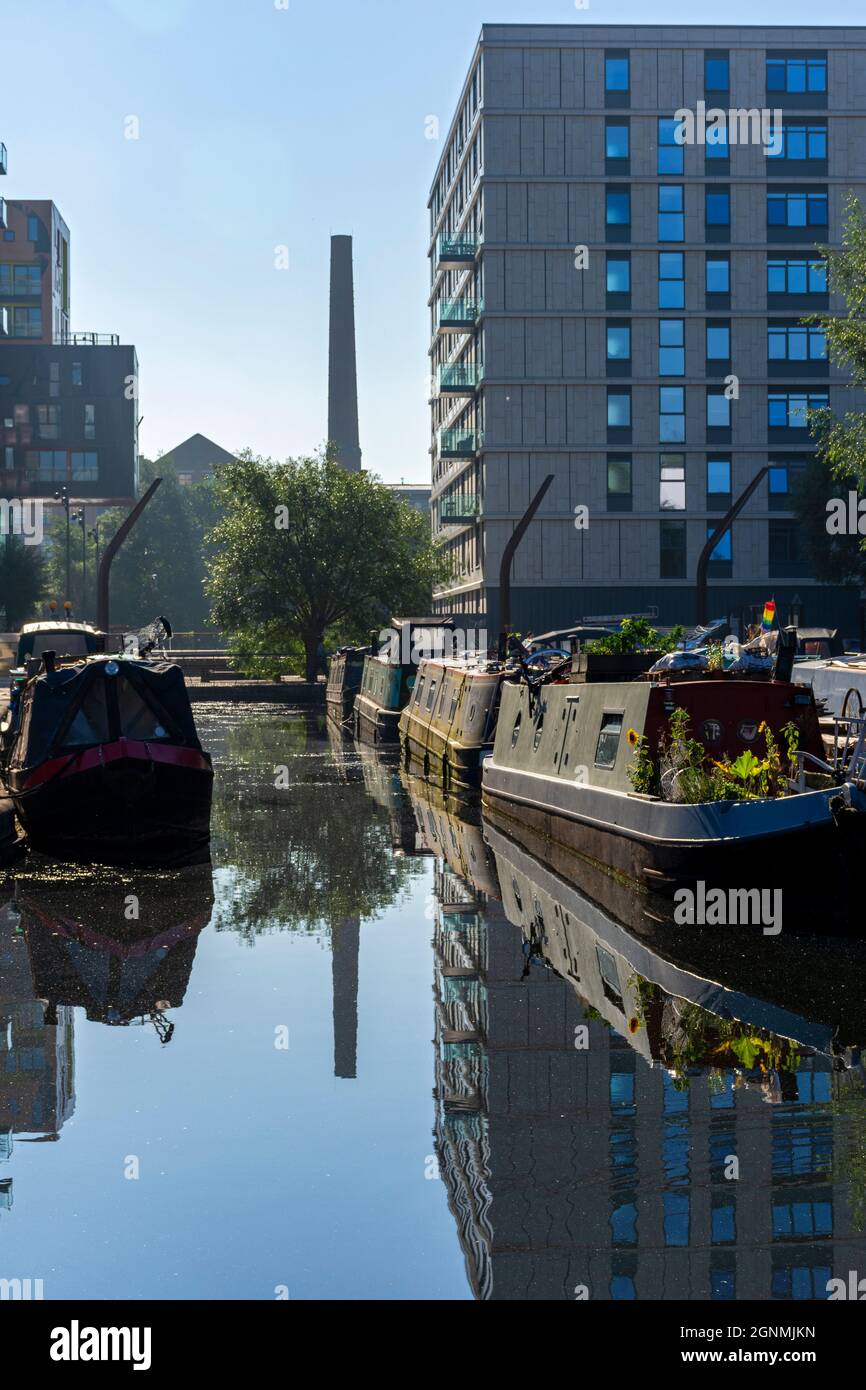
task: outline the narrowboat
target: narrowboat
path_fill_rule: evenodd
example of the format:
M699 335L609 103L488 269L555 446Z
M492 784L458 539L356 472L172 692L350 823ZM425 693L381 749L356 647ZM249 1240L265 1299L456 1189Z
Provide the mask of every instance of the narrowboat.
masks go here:
M538 675L565 659L585 641L609 635L611 628L576 627L516 643L505 660L493 659L482 653L430 658L420 661L415 684L399 723L403 765L408 770L451 790L463 791L478 786L484 759L492 750L503 684L520 679L523 669Z
M370 652L370 647L347 647L342 648L334 654L330 663L325 697L327 715L338 724L345 724L352 715L356 696L360 688L365 658Z
M6 789L31 848L61 859L88 862L173 865L197 863L208 854L213 773L210 756L201 749L181 668L166 661L119 656L95 656L65 665L57 663L53 652L45 650L39 672L28 677L15 708L7 718L2 753L2 771Z
M419 662L427 655L451 649L453 620L449 618L432 617L428 618L396 618L380 643L376 642L364 661L360 687L354 701L353 722L355 736L371 743L396 741L400 716L412 692Z
M545 857L567 873L587 863L630 888L669 896L682 886L731 883L747 888L780 887L803 862L823 864L821 875L812 875L814 889L826 904L827 886L851 868L851 849L866 843L866 723L849 726L834 764L826 761L812 689L788 679L767 679L731 672L665 670L642 680L612 682L566 679L533 685L525 681L504 686L493 753L484 763L482 795L486 816L520 842L530 834ZM786 776L774 789L787 794L763 795L732 779L719 783L716 768L747 767L751 753L758 768L769 758L768 730L776 748L787 749L786 728L796 730L796 776ZM708 778L688 784L672 753L674 720L684 724ZM693 795L709 782L714 800ZM641 760L645 779L634 776Z

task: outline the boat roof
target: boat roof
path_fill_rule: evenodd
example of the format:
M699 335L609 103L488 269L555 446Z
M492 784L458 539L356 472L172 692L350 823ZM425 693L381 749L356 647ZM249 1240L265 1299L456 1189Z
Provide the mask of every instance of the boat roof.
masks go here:
M43 620L23 625L18 636L46 632L83 632L101 636L106 635L103 631L90 624L71 620Z

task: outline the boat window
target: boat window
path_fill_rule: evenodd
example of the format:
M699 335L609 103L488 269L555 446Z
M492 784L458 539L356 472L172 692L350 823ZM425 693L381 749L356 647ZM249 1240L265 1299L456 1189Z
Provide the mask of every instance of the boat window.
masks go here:
M458 692L455 692L452 698L449 714L449 722L453 722L459 696Z
M430 685L426 703L426 708L428 711L431 709L437 685L436 679L432 679Z
M476 710L476 706L474 702L470 706L468 717L469 724L474 720Z
M102 681L95 681L91 685L73 719L62 746L86 746L109 741L110 737L104 685Z
M46 650L54 650L58 658L84 656L88 654L88 646L85 634L76 632L70 633L61 632L38 633L33 639L30 655L34 657L41 656Z
M511 747L514 748L517 742L519 735L522 719L522 711L518 711L518 713L514 723L511 740Z
M611 768L615 766L622 727L622 712L603 714L598 739L595 758L595 766L607 768Z
M545 710L543 704L540 708L536 721L532 747L533 752L537 751L541 739L543 728Z
M121 735L134 739L145 740L165 739L170 737L168 730L162 724L159 718L146 704L137 690L127 680L121 680L117 688Z
M423 690L426 678L423 676L418 677L414 692L414 697L416 704L421 704Z

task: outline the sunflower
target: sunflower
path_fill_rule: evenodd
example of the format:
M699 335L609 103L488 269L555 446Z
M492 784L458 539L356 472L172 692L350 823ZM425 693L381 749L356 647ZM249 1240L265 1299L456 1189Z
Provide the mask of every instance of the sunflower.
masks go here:
M760 722L758 729L758 733L763 733L767 727L765 720Z
M635 747L641 742L641 736L634 728L630 728L627 733L627 740L630 746Z

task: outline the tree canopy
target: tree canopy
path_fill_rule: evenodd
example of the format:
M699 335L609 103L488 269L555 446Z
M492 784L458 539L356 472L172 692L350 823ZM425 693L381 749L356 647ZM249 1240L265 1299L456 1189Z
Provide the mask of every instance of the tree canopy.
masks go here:
M212 618L219 628L263 652L303 649L306 679L316 679L319 648L327 633L337 640L365 640L371 629L385 625L393 612L427 613L431 607L433 583L441 564L432 545L428 519L395 496L392 490L370 473L346 471L328 452L276 462L245 451L236 460L217 466L214 483L219 519L210 533L207 589L212 601Z
M19 535L0 535L0 615L7 631L15 631L26 622L36 619L39 615L39 605L45 590L45 566L41 546L28 546Z
M846 204L841 249L820 248L828 268L828 289L845 300L846 312L811 316L806 322L820 325L826 337L828 359L849 374L848 388L862 393L866 388L866 216L860 202L852 195ZM820 457L829 467L833 478L844 483L852 480L862 488L866 485L866 415L860 406L852 402L852 408L837 416L831 409L812 412L810 423Z

